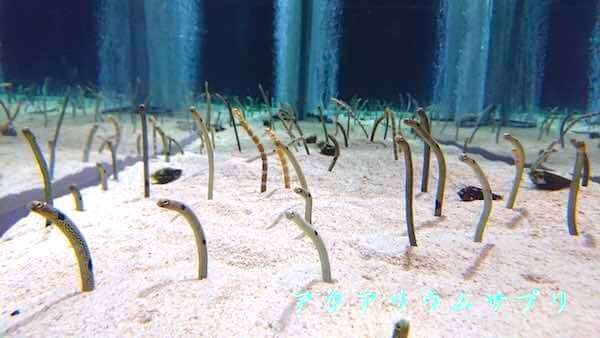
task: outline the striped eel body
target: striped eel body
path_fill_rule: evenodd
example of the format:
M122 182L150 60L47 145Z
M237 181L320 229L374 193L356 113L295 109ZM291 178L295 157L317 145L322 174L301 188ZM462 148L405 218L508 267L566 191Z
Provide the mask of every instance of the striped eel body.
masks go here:
M25 128L21 131L28 142L31 148L34 155L35 160L37 164L41 174L44 186L44 195L45 200L49 205L53 205L53 201L52 186L49 174L48 167L47 163L40 149L34 134L30 129ZM46 221L46 226L50 226L50 221Z
M290 189L290 184L289 169L285 155L285 151L283 149L282 144L273 130L269 128L266 128L265 131L275 146L275 149L279 159L282 169L283 174L284 186L286 189Z
M212 200L213 196L214 176L214 151L211 143L209 140L208 130L202 119L200 115L197 111L195 107L191 107L190 110L196 124L200 132L200 137L206 145L207 151L209 172L208 185L208 200Z
M330 264L328 254L325 246L322 240L317 231L313 228L304 220L300 217L297 213L289 211L285 213L287 219L292 221L303 231L305 235L309 237L317 249L320 259L322 275L323 281L327 283L333 283L331 275Z
M507 201L506 208L513 209L520 186L525 165L525 155L523 147L519 141L509 133L504 133L504 139L510 142L513 147L512 151L516 169L515 177L513 183L513 185L509 197Z
M198 279L202 279L207 278L207 251L205 234L201 225L198 219L191 209L181 202L165 199L161 199L156 203L159 207L174 211L182 215L190 225L194 233L198 254L199 263L198 272Z
M587 156L586 151L586 143L579 141L571 140L572 145L575 147L577 152L573 172L573 176L571 181L569 195L568 194L567 217L567 223L569 234L575 236L579 235L577 220L578 198L580 181L581 181L585 158Z
M142 132L142 146L143 166L144 188L144 197L147 198L150 196L149 168L148 149L147 121L145 113L145 106L141 104L138 108L138 114L140 115Z
M55 224L68 240L75 252L78 262L82 288L82 292L94 291L95 285L92 260L89 248L82 234L73 222L63 213L44 202L34 201L28 204L28 208L32 211L40 215Z
M232 111L236 118L239 120L242 127L246 132L256 146L258 150L262 162L261 185L261 193L266 191L267 187L267 183L268 167L267 157L265 153L264 148L259 139L254 133L247 122L243 117L241 113L238 108L233 108Z
M493 196L489 182L486 177L481 168L474 160L464 153L459 156L459 160L467 165L472 168L476 175L481 185L484 198L484 205L482 213L478 222L474 239L475 242L482 242L483 236L490 213L491 213Z

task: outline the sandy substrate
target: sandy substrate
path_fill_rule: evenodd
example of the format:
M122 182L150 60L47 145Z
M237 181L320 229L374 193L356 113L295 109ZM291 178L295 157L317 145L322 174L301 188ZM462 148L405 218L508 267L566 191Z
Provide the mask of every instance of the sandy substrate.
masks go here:
M82 295L73 251L57 229L44 231L41 217L30 213L0 239L0 333L12 337L112 336L299 337L389 337L395 319L409 318L413 337L518 337L556 337L595 336L600 318L600 254L599 249L600 189L596 183L581 191L579 208L580 236L568 236L565 218L567 191L545 192L534 190L526 178L515 210L504 209L504 201L495 202L483 244L471 241L483 202L461 203L455 193L463 185L479 185L470 169L458 161L456 147L445 147L449 173L442 218L432 216L438 165L432 159L430 193L415 193L416 233L419 247L409 249L404 218L404 162L394 161L390 139L383 144L367 144L358 127L332 173L326 172L331 158L320 155L314 146L309 157L300 148L296 154L303 168L314 199L313 223L328 248L334 284L322 283L317 252L308 239L298 239L299 228L279 214L288 209L303 214L304 204L299 196L284 188L277 156L269 156L268 192L260 194L260 160L247 162L258 154L247 136L242 134L243 154L236 151L231 130L217 134L217 145L214 200L207 201L207 156L189 152L173 157L169 166L183 169L183 177L169 185L153 186L151 199L142 199L141 163L126 169L120 176L120 182L110 181L108 193L95 186L82 191L87 211L75 212L69 195L55 202L79 226L91 249L97 283L96 290ZM198 262L192 231L182 218L155 206L159 197L183 201L197 213L208 239L208 280L196 280ZM506 164L480 160L495 193L507 196L515 168ZM422 144L411 139L416 168L415 187L419 188ZM507 298L496 313L488 302L487 296L502 292ZM308 290L314 297L300 312L294 294ZM462 292L472 306L456 313L452 307ZM552 295L566 291L566 308L559 314L560 304L552 304ZM528 300L517 298L535 291L540 290L530 312L524 312ZM423 303L430 292L440 297L438 309ZM364 292L375 292L376 298L365 309L361 308ZM403 310L391 301L404 290L407 304ZM320 133L318 124L306 125L308 135ZM167 166L160 158L152 161L151 170ZM572 162L566 150L560 163L569 168ZM333 310L336 292L343 298L338 309ZM273 146L259 133L269 151ZM197 151L197 143L187 148Z

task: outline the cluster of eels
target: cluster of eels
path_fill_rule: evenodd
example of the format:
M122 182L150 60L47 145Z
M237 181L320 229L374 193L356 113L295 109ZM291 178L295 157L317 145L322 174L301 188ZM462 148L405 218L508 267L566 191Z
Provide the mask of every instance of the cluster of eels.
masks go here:
M268 121L265 133L274 145L274 151L281 165L284 188L289 189L291 185L288 163L292 166L300 186L292 190L304 200L305 208L304 217L292 211L284 213L285 217L294 223L311 239L319 254L323 281L331 283L332 279L328 254L323 241L313 226L312 210L313 206L311 193L299 162L289 147L298 142L307 143L297 121L289 116L284 108L278 112L281 122L292 141L289 145L282 143L274 130L274 121ZM79 262L83 291L91 291L94 287L93 271L90 254L85 240L73 222L62 212L52 206L51 172L33 134L29 129L22 129L23 134L30 145L44 181L45 202L33 201L29 206L30 210L46 218L48 224L55 223L73 246ZM431 122L423 108L418 108L415 115L418 119L406 119L402 121L424 143L421 192L428 192L429 166L432 151L437 161L438 175L433 212L434 216L442 216L446 178L446 160L441 148L431 134ZM404 154L405 170L405 214L408 238L411 246L417 246L414 219L414 170L410 145L402 134L400 125L396 126L395 113L386 107L382 116L375 121L370 137L360 120L356 120L370 142L374 142L377 127L384 121L392 129L394 159L398 159L398 153ZM579 187L583 176L589 176L589 165L584 142L573 140L572 144L576 148L577 154L568 200L567 223L569 234L575 235L579 234L576 217ZM199 280L207 277L207 264L206 241L202 227L193 211L182 202L162 199L158 203L159 207L180 213L187 220L195 235L199 262ZM492 208L493 193L484 172L474 159L463 153L458 159L472 169L480 183L484 201L483 209L475 230L474 241L481 243ZM150 196L150 183L147 119L153 124L153 130L158 132L163 140L163 152L170 152L170 145L167 138L153 117L146 118L145 105L139 105L138 112L142 127L140 152L143 160L143 185L145 198ZM190 112L194 120L198 136L201 140L201 152L205 147L208 157L208 200L213 199L214 173L214 135L211 139L212 127L205 121L195 107L191 107ZM515 205L525 166L525 155L522 144L513 136L506 133L503 138L511 144L515 167L515 178L505 207L512 209ZM266 192L267 170L267 154L259 138L253 131L241 110L229 106L232 119L236 119L256 146L262 163L260 192ZM104 138L100 150L106 146L112 152L114 180L118 180L117 171L116 152L121 140L121 128L118 120L111 116L106 119L114 125L115 133L111 138ZM339 156L339 145L334 136L328 133L323 112L319 109L324 135L323 150L330 140L335 146L335 156L329 171ZM73 196L76 210L83 211L84 207L82 195L74 184L68 187ZM87 162L94 133L99 128L96 123L90 131L84 150L83 160ZM96 163L102 189L107 191L107 171L101 163ZM339 106L348 110L348 118L354 118L352 108L341 100L333 99ZM346 141L350 136L347 130L336 120L336 128L342 132ZM178 177L182 171L175 171L155 174L166 176L173 174ZM55 146L59 131L49 144ZM294 134L292 126L300 133L300 138ZM67 101L67 97L63 106L63 112Z

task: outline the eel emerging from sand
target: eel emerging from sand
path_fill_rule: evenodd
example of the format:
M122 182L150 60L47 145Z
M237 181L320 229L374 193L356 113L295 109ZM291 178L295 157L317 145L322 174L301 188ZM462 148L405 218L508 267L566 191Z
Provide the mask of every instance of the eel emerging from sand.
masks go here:
M264 148L258 137L256 136L247 122L244 118L239 109L233 107L232 111L235 116L239 121L241 126L246 132L256 146L260 156L262 162L261 181L261 193L266 191L267 187L268 163L267 157L265 153Z
M205 234L201 225L198 219L191 209L181 202L165 199L160 199L157 204L159 207L174 211L182 215L187 221L191 227L194 233L198 254L199 263L198 270L198 279L202 279L207 278L207 251Z
M82 234L72 221L63 213L44 202L34 201L28 204L28 208L32 211L40 215L55 224L65 236L71 245L77 257L80 273L82 287L82 291L86 292L94 290L95 285L92 260L89 248Z

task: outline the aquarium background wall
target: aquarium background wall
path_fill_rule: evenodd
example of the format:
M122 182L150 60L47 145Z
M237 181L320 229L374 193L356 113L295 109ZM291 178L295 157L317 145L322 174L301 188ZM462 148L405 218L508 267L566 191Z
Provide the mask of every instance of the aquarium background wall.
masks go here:
M1 2L0 43L0 75L3 80L23 84L42 83L48 77L53 92L76 82L99 87L108 97L117 101L141 101L147 96L155 106L175 107L186 101L191 92L198 92L206 81L221 92L241 97L258 97L258 83L262 84L277 102L291 102L301 110L311 111L317 105L327 106L332 95L348 99L355 95L398 106L407 92L425 106L433 104L441 114L450 116L477 111L490 104L498 104L506 111L527 113L543 107L561 106L579 110L598 110L597 2L593 0L561 1L507 1L390 0L370 1L338 0L334 1L232 0L122 1L25 0Z

